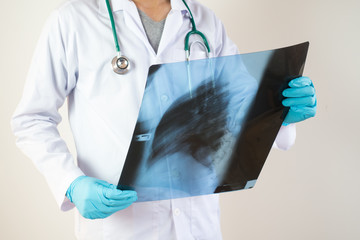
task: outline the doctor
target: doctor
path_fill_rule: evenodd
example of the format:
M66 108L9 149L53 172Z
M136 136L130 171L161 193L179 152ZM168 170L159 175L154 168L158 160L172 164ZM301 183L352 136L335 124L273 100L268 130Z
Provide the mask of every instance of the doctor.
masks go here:
M113 184L117 183L128 149L142 99L149 66L152 64L185 61L184 44L184 37L191 29L190 14L182 0L114 0L110 1L122 54L128 58L132 68L124 75L115 74L110 63L116 54L109 15L105 0L70 0L52 13L43 30L34 55L26 82L23 96L12 119L12 126L19 148L29 157L44 176L61 210L66 211L76 207L78 210L76 232L77 239L221 239L219 217L218 196L214 195L132 204L137 199L136 192L117 190ZM295 123L315 115L316 107L315 91L309 78L299 78L291 82L289 88L284 91L285 100L284 105L292 107L274 143L277 148L288 149L295 141ZM237 54L238 50L234 43L228 38L222 24L211 11L194 0L187 0L197 25L207 38L210 49L210 57L214 57ZM58 110L64 103L68 99L69 120L77 150L76 164L64 141L60 136L57 127L61 120ZM191 59L206 58L206 52L201 48L193 48L191 52ZM194 41L198 36L194 36L190 39Z

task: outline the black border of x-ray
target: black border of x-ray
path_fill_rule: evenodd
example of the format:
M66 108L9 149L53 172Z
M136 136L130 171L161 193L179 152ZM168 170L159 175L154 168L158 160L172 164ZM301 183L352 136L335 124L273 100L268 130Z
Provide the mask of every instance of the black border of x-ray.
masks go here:
M238 140L226 176L215 191L215 193L231 191L251 188L253 184L247 187L248 182L257 180L268 156L285 117L290 108L282 106L283 97L281 92L288 87L288 84L291 80L302 76L309 46L309 41L303 43L283 48L275 49L273 54L268 63L266 69L260 82L260 85L254 101L246 118L243 129ZM246 55L242 58L246 62Z
M288 83L293 79L302 76L309 46L309 42L304 42L299 44L271 50L273 53L269 60L259 84L259 88L254 101L248 113L243 125L242 130L234 149L226 175L214 192L217 193L244 189L253 187L253 184L247 184L250 182L255 182L258 178L285 117L289 110L289 108L282 106L282 99L283 101L282 91L288 87ZM118 189L134 189L130 186L122 185L121 182L133 182L136 177L137 170L139 166L128 158L125 162L118 184ZM150 65L148 76L154 71L162 64ZM246 67L247 56L251 56L252 52L247 54L241 54Z

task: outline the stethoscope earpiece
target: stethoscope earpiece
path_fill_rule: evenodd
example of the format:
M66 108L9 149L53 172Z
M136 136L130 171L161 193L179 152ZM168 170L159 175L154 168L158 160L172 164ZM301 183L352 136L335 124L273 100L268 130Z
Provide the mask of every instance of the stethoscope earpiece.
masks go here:
M118 74L124 74L128 72L130 68L130 62L127 57L123 56L115 56L112 60L112 67L114 72Z

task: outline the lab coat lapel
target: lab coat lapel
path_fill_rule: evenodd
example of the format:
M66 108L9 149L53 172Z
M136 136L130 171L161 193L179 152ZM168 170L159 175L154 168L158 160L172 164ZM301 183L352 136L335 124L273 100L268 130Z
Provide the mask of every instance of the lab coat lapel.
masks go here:
M111 1L113 8L114 16L119 10L123 10L124 22L128 27L136 36L140 38L150 52L155 56L156 54L148 40L147 36L141 21L138 11L134 2L130 1L122 0L117 1ZM183 12L187 12L183 3L179 0L171 0L172 9L168 15L165 24L164 28L160 42L157 55L161 54L178 35L178 33L183 23ZM106 6L104 2L100 7L101 12L106 13Z
M149 42L145 31L142 23L137 9L135 4L131 1L126 1L123 6L124 6L124 21L125 23L128 27L136 36L142 40L142 41L146 46L149 51L155 55L155 53L152 47Z
M175 42L175 38L179 37L178 34L183 23L183 15L181 10L178 10L172 9L169 13L166 20L163 32L161 38L158 50L158 55L161 55L164 50L168 47L170 43Z

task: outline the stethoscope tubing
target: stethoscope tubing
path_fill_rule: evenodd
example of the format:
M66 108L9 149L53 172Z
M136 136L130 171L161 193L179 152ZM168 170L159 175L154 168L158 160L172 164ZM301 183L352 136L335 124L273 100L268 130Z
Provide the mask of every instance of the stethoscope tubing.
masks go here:
M106 2L108 12L111 24L113 36L115 44L117 55L112 60L112 66L115 73L119 74L123 74L127 72L130 68L130 62L127 57L123 56L122 57L120 46L118 40L118 35L117 35L115 23L112 11L109 0L105 0ZM207 39L203 33L197 30L194 18L192 13L188 5L185 0L181 0L189 11L190 19L192 26L192 30L187 33L184 40L184 49L186 56L186 60L189 61L190 57L190 51L189 40L191 35L198 35L202 38L203 42L203 44L205 47L207 51L207 55L209 58L210 52L210 48ZM125 64L125 68L120 67L118 63L121 59L121 61L127 60L127 64Z
M111 6L110 5L109 0L105 0L106 2L107 7L111 23L112 29L112 31L114 39L116 50L118 54L119 57L121 54L120 48L118 40L117 35L115 24L114 18L112 12Z

